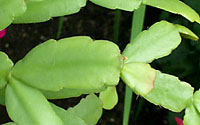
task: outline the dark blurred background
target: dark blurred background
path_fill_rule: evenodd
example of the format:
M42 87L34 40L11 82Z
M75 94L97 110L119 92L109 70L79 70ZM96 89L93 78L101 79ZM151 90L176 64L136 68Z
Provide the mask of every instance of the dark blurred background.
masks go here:
M34 24L28 24L12 25L7 28L7 32L6 36L2 39L0 39L0 51L6 52L13 61L16 62L24 57L32 48L45 41L49 39L56 39L57 32L58 30L59 18L54 18L47 22ZM89 2L85 8L82 8L80 12L69 16L65 16L61 36L60 38L75 36L86 35L91 37L94 39L102 39L114 41L113 40L114 11L104 8L98 6ZM152 67L162 71L162 72L174 75L179 77L180 79L189 83L197 90L200 88L200 75L199 71L200 67L200 42L183 39L181 44L171 55L161 59L157 60L152 63ZM185 112L178 113L174 113L167 110L161 107L156 106L140 98L133 94L132 108L130 118L130 125L176 125L174 118L174 116L178 116L182 118ZM191 23L181 16L173 14L148 6L146 12L145 22L144 29L148 29L151 25L161 20L166 20L170 22L180 24L185 26L189 28L200 37L200 25L196 23ZM117 86L119 98L119 102L113 110L109 111L104 111L103 115L101 119L98 124L101 125L118 125L122 124L123 113L124 95L124 90L125 86L120 80L120 84ZM129 41L130 37L132 13L123 11L121 13L121 22L119 40L118 44L121 50L123 50ZM71 98L73 99L58 100L52 101L66 109L71 106L73 106L79 102L80 98ZM183 1L194 9L200 14L200 0L185 0ZM10 121L6 113L5 107L0 106L0 124ZM140 108L138 111L138 106Z

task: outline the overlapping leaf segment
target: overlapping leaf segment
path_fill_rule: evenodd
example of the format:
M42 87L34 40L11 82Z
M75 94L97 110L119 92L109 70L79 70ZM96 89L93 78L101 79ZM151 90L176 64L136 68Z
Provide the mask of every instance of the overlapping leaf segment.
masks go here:
M48 20L54 17L62 16L71 14L76 13L83 7L86 5L87 0L5 0L0 0L0 30L4 29L12 23L32 23L43 22ZM192 9L188 6L179 0L89 0L92 2L98 5L111 9L119 9L127 11L134 11L134 10L139 8L142 4L148 5L168 11L173 13L182 15L183 16L192 22L196 21L196 22L200 23L200 18L198 14Z
M151 102L157 105L160 105L172 111L179 112L188 106L185 123L187 119L193 115L199 119L198 110L200 102L198 100L198 94L197 92L193 98L193 88L187 83L179 81L176 77L162 73L150 67L149 63L156 59L169 55L173 49L174 49L180 44L181 40L180 33L181 33L194 39L198 39L198 37L185 27L180 28L175 25L165 21L161 21L153 25L150 29L139 34L138 37L129 44L128 44L121 56L118 46L111 42L103 40L98 40L94 41L89 37L82 36L63 39L58 41L50 40L36 47L27 54L23 59L19 61L13 66L12 61L8 59L7 55L1 52L0 55L1 62L0 83L0 100L1 104L5 104L10 118L16 123L21 125L30 124L50 124L54 123L55 125L66 124L96 124L102 113L102 108L109 109L113 108L117 101L118 100L115 86L118 84L120 77L137 94L142 96ZM47 99L59 99L79 96L83 94L98 93L100 92L100 99L93 94L88 96L84 99L76 106L67 110L60 108L53 104L48 102ZM189 115L190 113L194 113L195 110L196 114Z
M50 40L36 47L21 60L14 65L5 53L0 52L0 103L6 105L9 116L16 123L9 123L7 124L30 125L45 125L54 124L52 125L73 124L79 125L86 124L96 124L102 113L102 108L111 109L117 104L118 99L115 86L117 85L120 77L135 93L142 96L149 101L157 105L160 105L175 112L179 112L186 108L186 114L184 118L184 124L189 125L191 124L196 125L200 122L200 100L199 102L200 95L198 90L193 96L193 89L188 83L180 81L177 77L162 73L150 67L149 63L156 59L169 55L181 42L181 36L198 41L198 37L185 27L169 23L164 21L155 24L148 30L141 33L129 44L121 55L118 46L108 41L102 40L93 41L90 37L75 37L64 39L58 41ZM53 17L72 14L77 12L86 4L86 0L0 0L0 31L12 23L33 23L46 21ZM175 13L179 14L191 21L200 23L200 17L196 12L179 0L90 0L94 3L112 9L120 9L128 11L132 11L138 8L141 4L145 4L166 10ZM90 94L75 107L65 110L47 101L47 99L56 99L77 97L83 94ZM99 98L91 93L100 93Z

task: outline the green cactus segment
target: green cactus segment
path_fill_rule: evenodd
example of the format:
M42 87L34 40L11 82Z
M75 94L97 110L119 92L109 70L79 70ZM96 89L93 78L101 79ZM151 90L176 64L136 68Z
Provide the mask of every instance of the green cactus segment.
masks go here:
M54 40L50 40L38 46L32 50L20 61L15 65L11 73L14 78L22 82L40 89L54 91L58 91L64 88L71 89L101 89L106 86L114 86L118 84L122 61L122 57L119 50L118 46L111 42L100 40L94 41L89 37L79 36L81 37L73 37L65 39L59 40L58 42Z
M0 53L0 89L4 88L8 82L8 77L10 76L8 76L10 71L13 66L13 63L5 53L1 52Z
M158 105L163 106L163 107L175 112L179 112L183 110L184 108L192 103L193 90L194 90L189 84L185 82L181 82L178 78L167 74L162 73L158 71L157 70L156 78L154 83L154 87L152 91L144 97L146 99L152 103L156 105Z
M52 103L51 104L51 105L58 116L62 119L63 123L63 125L87 125L84 120L83 120L77 116L71 113L66 111L66 110L61 108L57 106Z
M11 24L14 19L19 16L23 14L26 10L26 6L24 0L0 0L0 31L4 29Z
M34 88L28 86L14 79L10 79L10 81L6 88L5 101L7 110L10 117L14 122L20 125L52 125L50 124L57 125L62 125L62 122L60 118L58 117L49 103L46 99L41 92Z
M149 64L141 63L126 63L128 64L124 64L124 65L121 72L121 77L124 82L133 90L136 94L144 96L146 95L153 89L154 85L154 81L156 76L156 72L155 70L151 68Z
M174 25L178 28L178 29L182 37L185 37L183 38L194 40L196 41L200 38L195 34L189 29L181 25L177 24Z
M5 105L5 88L1 88L3 89L0 89L0 103L1 105Z
M89 95L84 99L81 100L75 107L71 108L70 107L67 111L77 116L85 121L87 125L96 125L98 121L101 117L103 112L103 106L102 102L96 95L92 94L90 95Z
M190 105L192 106L187 107L185 111L185 114L183 124L186 125L199 125L200 121L200 112L198 112L196 108L195 109L194 105Z
M111 9L119 9L127 11L135 11L133 10L138 9L141 4L142 1L140 0L89 0L92 2L103 7Z
M43 94L44 94L46 98L51 99L62 99L74 97L78 97L83 94L99 93L100 92L106 90L107 87L105 86L101 87L103 88L97 89L77 89L79 88L75 89L71 89L63 88L63 89L59 91L55 91L41 90Z
M56 17L61 16L68 15L79 12L82 6L83 8L86 4L86 0L25 0L27 7L27 11L21 16L17 18L15 18L14 23L30 23L43 22L48 20L52 18L52 17Z
M198 112L200 113L200 90L196 91L193 97L193 99L194 105Z
M169 55L181 42L181 38L178 30L173 24L169 23L166 21L162 21L157 23L156 23L152 26L146 31L144 31L137 36L130 44L128 44L124 51L122 55L128 58L128 59L124 61L125 63L134 62L140 62L149 63L156 59Z
M103 104L103 108L109 110L113 109L116 104L117 106L118 100L118 96L117 92L116 87L107 87L107 89L105 91L101 92L99 98L102 100Z
M196 12L191 8L187 5L179 0L143 0L143 4L149 5L154 7L162 9L170 12L173 13L181 15L187 19L192 22L196 21L196 22L200 23L200 18L197 12Z
M17 125L13 122L8 122L10 123L1 124L4 125Z

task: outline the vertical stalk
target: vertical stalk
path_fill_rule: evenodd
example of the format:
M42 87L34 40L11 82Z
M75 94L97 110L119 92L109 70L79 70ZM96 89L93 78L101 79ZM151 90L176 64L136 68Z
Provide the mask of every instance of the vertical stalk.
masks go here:
M57 34L56 39L59 39L61 35L63 24L64 20L64 16L63 16L59 18L58 30Z
M130 41L132 42L135 37L141 32L143 27L145 14L146 8L146 6L145 5L141 5L140 8L135 11L133 15L132 23L131 34ZM129 121L129 117L131 108L132 98L132 90L127 86L126 85L125 92L124 108L123 119L123 125L128 125Z
M114 23L114 38L113 39L116 44L118 43L119 35L120 25L120 21L121 11L120 10L116 10L115 12Z

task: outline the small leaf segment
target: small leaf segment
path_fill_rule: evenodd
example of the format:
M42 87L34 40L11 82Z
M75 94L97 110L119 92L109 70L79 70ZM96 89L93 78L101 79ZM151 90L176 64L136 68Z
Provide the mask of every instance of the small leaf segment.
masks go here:
M87 0L5 0L0 0L0 30L2 30L9 26L12 23L18 23L16 24L25 23L35 23L47 21L54 17L56 17L68 15L73 14L79 12L82 7L86 6ZM200 18L198 13L197 13L191 8L184 3L179 0L89 0L92 2L103 7L111 9L118 9L126 11L133 11L137 9L142 5L147 5L162 9L170 12L173 13L181 15L186 18L190 21L192 22L196 21L196 22L200 23ZM9 10L7 11L4 10Z
M58 41L52 40L47 41L31 50L25 57L14 65L4 52L0 52L1 65L2 69L0 73L0 103L6 105L9 116L16 123L7 123L10 124L21 124L19 125L34 124L43 125L47 124L61 125L74 124L81 125L85 124L90 125L96 124L102 115L102 109L112 109L118 102L116 87L119 81L119 77L136 93L152 103L163 107L175 112L179 112L186 108L186 114L183 122L187 125L191 124L198 125L200 117L199 115L200 111L199 90L193 95L194 90L188 83L180 81L177 77L162 73L150 67L149 63L156 59L169 55L173 49L174 49L180 44L181 40L180 34L187 34L187 38L198 39L190 30L185 27L179 26L170 23L166 21L162 21L153 25L147 30L140 33L125 49L121 56L118 46L109 41L103 40L97 40L93 41L90 37L82 36L63 39ZM90 94L76 106L67 110L61 108L49 102L47 99L56 99L77 97L83 94ZM99 98L91 93L100 93Z

